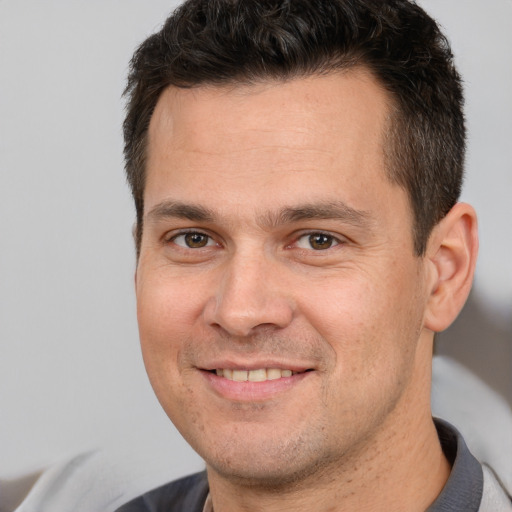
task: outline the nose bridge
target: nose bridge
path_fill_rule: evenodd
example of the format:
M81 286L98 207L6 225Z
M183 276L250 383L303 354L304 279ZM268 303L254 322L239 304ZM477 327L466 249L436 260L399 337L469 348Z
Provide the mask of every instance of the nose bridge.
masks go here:
M232 335L241 336L250 335L253 330L259 326L272 326L276 328L283 328L290 323L293 315L292 306L279 279L279 266L278 262L266 256L263 250L257 251L253 250L236 253L226 262L221 271L216 289L206 311L207 320L210 324L219 326Z

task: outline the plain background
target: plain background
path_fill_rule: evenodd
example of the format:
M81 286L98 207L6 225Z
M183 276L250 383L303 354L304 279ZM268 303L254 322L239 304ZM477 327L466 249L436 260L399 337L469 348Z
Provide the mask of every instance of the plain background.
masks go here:
M122 93L128 62L136 45L158 28L177 2L157 0L0 0L0 474L0 478L9 478L50 465L64 457L124 437L164 436L178 475L194 470L201 464L163 414L149 386L139 352L133 286L135 260L131 233L134 211L123 173L121 126L123 115ZM459 323L439 340L439 351L457 356L487 379L492 386L512 399L512 123L511 0L424 0L420 3L442 24L451 42L466 86L469 145L464 200L473 203L480 216L481 252L473 298L465 317L479 323Z

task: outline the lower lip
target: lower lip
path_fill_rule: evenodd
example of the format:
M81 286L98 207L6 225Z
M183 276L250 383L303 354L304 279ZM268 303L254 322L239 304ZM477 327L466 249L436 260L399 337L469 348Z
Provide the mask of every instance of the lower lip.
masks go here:
M230 380L219 376L211 372L201 370L202 374L216 393L222 397L233 401L244 402L248 402L263 401L269 399L294 387L307 377L311 376L313 372L305 372L294 374L289 377L283 377L278 379L259 382L244 381L242 382Z

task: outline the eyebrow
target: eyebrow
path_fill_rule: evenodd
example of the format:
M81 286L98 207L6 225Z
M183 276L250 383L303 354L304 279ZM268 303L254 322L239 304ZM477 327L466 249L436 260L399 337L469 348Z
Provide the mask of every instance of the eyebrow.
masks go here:
M163 219L169 219L174 218L185 219L198 222L213 222L215 216L211 210L199 205L194 205L173 201L165 201L158 204L146 214L146 220L150 222L156 222Z
M355 226L366 227L371 223L371 217L368 212L350 207L345 203L341 201L322 203L310 203L293 207L286 207L277 212L270 212L260 217L260 223L270 227L276 227L285 224L310 220L339 220Z
M286 207L274 212L267 212L256 217L258 224L264 227L273 228L292 223L311 220L339 220L355 226L368 227L371 223L372 218L368 212L353 208L341 201L329 202L309 203L291 207ZM215 222L218 216L213 211L203 206L185 203L177 201L167 200L154 206L145 216L146 221L151 222L173 218L184 219L196 222Z

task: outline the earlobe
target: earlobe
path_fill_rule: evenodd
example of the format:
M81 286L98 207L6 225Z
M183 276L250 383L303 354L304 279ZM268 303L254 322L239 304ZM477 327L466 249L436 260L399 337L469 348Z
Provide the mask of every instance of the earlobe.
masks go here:
M430 293L425 314L424 326L435 332L439 332L447 328L456 318L463 306L469 294L473 279L478 249L477 219L475 211L470 205L458 202L434 229L429 239L426 256L431 270L431 278L429 283Z

